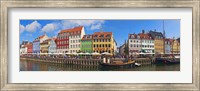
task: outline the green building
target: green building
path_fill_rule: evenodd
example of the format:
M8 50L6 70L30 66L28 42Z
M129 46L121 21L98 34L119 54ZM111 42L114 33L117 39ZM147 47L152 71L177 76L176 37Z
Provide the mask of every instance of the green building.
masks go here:
M84 35L82 39L81 40L81 52L85 52L86 54L86 52L91 53L93 52L92 39L92 35Z

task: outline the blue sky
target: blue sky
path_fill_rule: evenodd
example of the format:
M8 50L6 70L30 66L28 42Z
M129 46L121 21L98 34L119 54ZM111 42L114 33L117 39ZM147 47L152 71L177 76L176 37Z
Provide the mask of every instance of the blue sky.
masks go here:
M20 20L20 29L19 27L20 33L20 43L24 40L32 41L39 36L44 34L45 33L46 33L48 37L52 37L57 36L57 34L60 30L72 28L78 26L84 26L85 28L85 33L88 34L92 34L95 32L99 32L102 27L103 31L109 32L113 32L114 38L117 42L118 46L122 45L124 42L124 41L128 39L128 34L133 33L141 33L141 32L144 28L145 32L148 32L150 30L155 30L156 28L156 31L163 32L163 20ZM175 37L176 38L180 37L180 20L164 20L164 29L166 33L166 37L171 38Z

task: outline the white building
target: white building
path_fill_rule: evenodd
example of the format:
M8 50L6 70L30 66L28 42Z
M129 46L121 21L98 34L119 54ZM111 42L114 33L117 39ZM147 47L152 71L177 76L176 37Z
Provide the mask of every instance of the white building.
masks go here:
M154 42L153 38L146 33L140 33L142 34L137 34L140 36L141 40L141 44L142 48L141 46L141 52L146 53L154 53Z
M128 42L129 48L129 56L132 55L133 56L138 54L139 52L140 54L141 48L141 43L142 45L141 41L140 36L136 34L129 34Z
M85 31L83 26L82 26L77 29L70 31L69 40L69 52L71 53L75 53L80 52L81 48L81 40L84 35L85 35Z
M76 27L70 29L62 30L58 33L57 40L57 44L56 42L57 46L57 53L70 53L68 52L73 53L80 51L80 45L81 47L80 42L80 41L83 36L84 35L85 35L84 27L83 26L80 26Z
M27 54L27 49L29 49L25 46L22 46L20 49L20 54Z
M115 54L119 53L119 51L117 47L117 43L114 39L114 54L117 55Z

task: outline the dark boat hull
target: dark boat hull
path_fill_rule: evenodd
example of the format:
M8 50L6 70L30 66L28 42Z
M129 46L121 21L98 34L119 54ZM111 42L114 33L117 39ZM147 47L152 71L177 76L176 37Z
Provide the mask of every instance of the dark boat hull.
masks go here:
M156 58L156 63L159 64L176 64L180 63L180 58Z
M135 63L133 61L132 63L128 63L120 64L114 64L104 63L100 63L101 66L106 67L119 67L130 66L134 66Z

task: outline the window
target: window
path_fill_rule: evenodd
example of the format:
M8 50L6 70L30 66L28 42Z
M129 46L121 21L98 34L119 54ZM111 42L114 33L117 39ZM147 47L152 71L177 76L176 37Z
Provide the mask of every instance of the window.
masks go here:
M132 40L129 41L132 42Z

